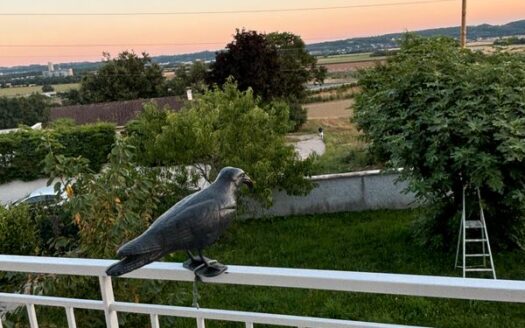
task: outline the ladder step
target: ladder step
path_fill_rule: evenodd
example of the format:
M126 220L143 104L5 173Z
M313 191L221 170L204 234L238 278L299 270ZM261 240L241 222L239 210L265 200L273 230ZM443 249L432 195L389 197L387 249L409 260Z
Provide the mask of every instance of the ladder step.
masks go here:
M465 242L485 242L488 240L486 239L465 239Z
M465 228L470 228L479 229L483 228L483 226L482 221L478 220L466 220L465 223Z
M482 268L468 269L469 268L465 269L465 271L472 272L492 272L493 270L494 269L486 268Z
M464 256L469 257L488 257L491 255L489 254L467 254Z

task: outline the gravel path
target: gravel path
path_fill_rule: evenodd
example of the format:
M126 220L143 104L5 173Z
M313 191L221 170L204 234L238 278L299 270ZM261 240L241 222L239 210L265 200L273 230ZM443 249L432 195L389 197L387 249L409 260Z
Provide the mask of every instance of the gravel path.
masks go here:
M312 154L316 153L320 155L324 154L325 150L325 144L318 134L310 134L308 135L294 136L294 138L298 140L294 145L298 154L302 158L300 159L305 159Z

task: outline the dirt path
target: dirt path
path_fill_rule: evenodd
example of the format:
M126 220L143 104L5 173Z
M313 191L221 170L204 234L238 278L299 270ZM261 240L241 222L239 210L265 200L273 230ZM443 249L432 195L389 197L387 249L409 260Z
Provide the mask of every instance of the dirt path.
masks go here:
M316 153L320 155L324 154L325 150L325 144L318 134L308 134L306 135L299 135L293 136L295 148L301 159L305 159L311 155L311 154Z

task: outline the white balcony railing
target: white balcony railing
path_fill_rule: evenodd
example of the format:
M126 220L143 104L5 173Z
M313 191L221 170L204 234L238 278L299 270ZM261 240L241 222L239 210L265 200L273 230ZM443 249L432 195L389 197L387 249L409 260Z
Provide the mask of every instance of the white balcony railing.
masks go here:
M91 309L104 311L108 328L118 327L117 312L148 314L153 328L159 327L159 316L169 316L194 318L199 328L205 328L205 320L220 320L244 323L249 328L256 324L261 324L300 327L344 328L353 327L402 327L397 325L285 315L200 308L121 302L114 299L111 278L105 275L105 269L115 261L109 260L18 256L0 255L0 271L71 275L99 277L102 300L91 300L21 294L0 293L0 302L26 306L31 328L39 327L34 306L39 305L65 308L69 328L76 327L74 309ZM525 303L525 281L478 279L431 276L355 272L238 266L229 266L228 272L213 279L203 279L207 283L230 284L314 289L347 292L359 292L479 300ZM183 268L180 263L165 263L157 262L117 279L133 278L179 281L194 281L193 273Z

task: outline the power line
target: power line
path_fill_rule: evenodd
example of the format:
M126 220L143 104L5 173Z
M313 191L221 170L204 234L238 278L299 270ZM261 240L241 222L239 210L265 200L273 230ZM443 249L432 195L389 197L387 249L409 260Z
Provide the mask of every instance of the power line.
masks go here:
M166 12L89 12L85 13L77 12L30 12L26 13L20 12L0 13L0 16L162 16L185 15L209 15L232 14L265 13L288 12L296 12L328 10L336 10L358 8L388 7L414 5L423 5L433 3L455 2L457 0L428 0L424 1L420 0L415 0L411 1L403 1L388 3L364 4L354 5L319 7L284 8L278 9L265 9L243 10L208 11L188 11Z

